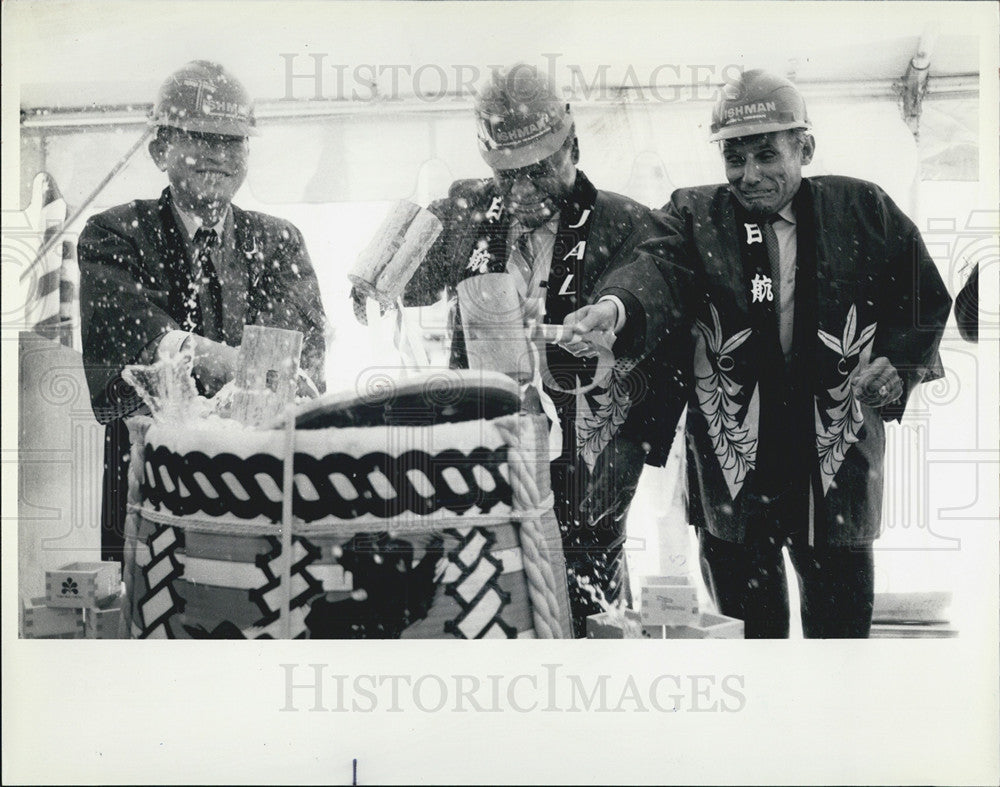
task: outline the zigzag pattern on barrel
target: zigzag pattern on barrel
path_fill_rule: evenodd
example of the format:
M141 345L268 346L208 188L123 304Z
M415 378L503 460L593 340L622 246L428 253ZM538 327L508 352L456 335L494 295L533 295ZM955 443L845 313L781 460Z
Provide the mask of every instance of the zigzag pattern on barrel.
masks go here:
M549 487L544 419L513 415L493 419L415 427L383 426L298 430L294 448L292 555L280 554L283 445L280 432L217 430L199 424L183 430L152 427L135 432L141 440L132 466L133 498L128 537L133 547L128 574L130 632L137 637L253 638L278 636L342 638L391 637L562 637L569 631L565 573ZM282 560L291 560L292 594L287 614L281 609Z

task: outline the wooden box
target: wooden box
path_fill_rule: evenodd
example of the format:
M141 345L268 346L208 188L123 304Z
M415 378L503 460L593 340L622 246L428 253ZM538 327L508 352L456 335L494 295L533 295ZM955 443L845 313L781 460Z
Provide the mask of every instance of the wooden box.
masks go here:
M108 639L120 639L119 626L121 618L123 597L119 595L103 608L87 609L85 613L85 638Z
M84 638L85 631L82 610L77 608L55 608L47 605L47 597L38 597L27 601L22 600L21 610L22 626L22 634L24 638Z
M936 624L949 622L948 611L952 601L952 593L948 591L930 592L882 592L874 594L873 623L881 623L896 624L905 623Z
M696 622L699 613L698 606L697 589L687 576L655 576L645 578L640 597L640 607L642 622L647 625L677 626L690 624Z
M663 627L655 625L644 625L639 614L632 610L624 610L624 617L618 612L606 612L592 615L587 618L587 638L609 638L613 639L636 638L646 638L663 639Z
M46 571L46 596L48 605L54 607L95 608L105 606L109 600L120 594L121 585L121 565L113 560L105 562L77 562L68 564L59 569Z
M697 615L695 620L689 624L674 626L664 626L664 635L666 639L677 638L686 639L709 638L740 639L744 638L744 621L717 614L707 613L702 612Z

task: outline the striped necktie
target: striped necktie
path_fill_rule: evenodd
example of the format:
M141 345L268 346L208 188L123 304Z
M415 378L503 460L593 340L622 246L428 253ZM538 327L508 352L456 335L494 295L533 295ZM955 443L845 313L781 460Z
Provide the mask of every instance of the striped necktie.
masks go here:
M771 216L763 223L762 230L765 246L769 261L775 313L779 320L781 311L780 284L782 277L779 242L773 225L780 217L776 214Z
M213 229L199 228L194 235L194 250L188 296L186 301L187 313L184 323L184 329L212 338L218 338L221 312L221 287L212 258L212 253L220 244L218 233Z

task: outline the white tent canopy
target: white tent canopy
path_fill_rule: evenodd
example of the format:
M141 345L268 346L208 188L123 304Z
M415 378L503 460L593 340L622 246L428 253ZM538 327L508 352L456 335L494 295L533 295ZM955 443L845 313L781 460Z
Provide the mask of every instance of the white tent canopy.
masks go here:
M518 60L553 62L556 76L566 83L574 66L590 78L606 67L609 83L629 81L629 67L642 84L717 84L727 66L757 66L794 74L801 83L882 83L902 77L922 35L932 37L931 78L977 75L979 53L961 5L937 3L777 4L713 3L500 3L436 3L285 2L280 10L265 2L120 2L13 3L6 13L22 22L17 64L22 86L22 109L148 104L161 80L185 60L208 57L226 63L262 102L287 98L287 54L297 74L314 73L315 56L323 65L322 95L329 100L372 95L364 85L374 77L381 94L411 95L415 86L434 93L444 72L449 93L458 92L474 72ZM295 80L293 96L314 98L314 80ZM338 88L337 66L344 76Z
M434 195L451 178L488 174L477 155L468 111L473 87L494 67L522 60L547 67L577 108L585 167L596 182L654 205L662 203L673 187L719 179L716 154L705 142L709 105L719 84L741 68L761 66L789 74L803 86L815 118L820 146L814 172L836 170L878 180L909 210L918 207L912 190L917 156L900 120L896 89L918 49L929 52L928 114L935 126L923 143L935 158L937 179L967 179L976 166L979 53L975 32L956 5L916 4L560 3L502 4L421 3L290 2L279 15L269 3L196 2L8 3L4 11L21 33L7 40L9 72L20 89L23 134L22 195L38 169L52 173L71 204L81 202L129 144L130 129L144 122L159 83L182 63L197 58L219 60L237 74L256 98L265 136L254 141L255 157L248 185L252 198L266 204L362 202ZM157 174L139 160L96 201L103 206L126 199ZM863 147L853 137L860 128L868 135Z

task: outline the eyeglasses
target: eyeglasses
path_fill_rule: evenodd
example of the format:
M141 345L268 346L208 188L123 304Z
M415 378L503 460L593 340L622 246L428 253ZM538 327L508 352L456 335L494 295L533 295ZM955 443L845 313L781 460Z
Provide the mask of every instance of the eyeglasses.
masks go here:
M525 178L529 180L540 180L554 176L560 165L560 157L562 150L535 164L515 169L494 169L495 179L502 185L512 184L521 178Z
M236 146L248 143L248 138L243 136L229 135L172 128L168 138L169 142L185 141L216 146Z

